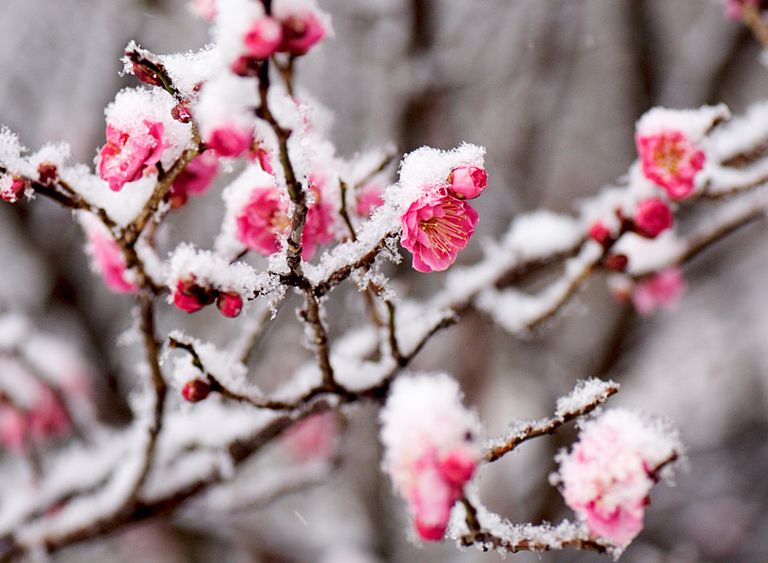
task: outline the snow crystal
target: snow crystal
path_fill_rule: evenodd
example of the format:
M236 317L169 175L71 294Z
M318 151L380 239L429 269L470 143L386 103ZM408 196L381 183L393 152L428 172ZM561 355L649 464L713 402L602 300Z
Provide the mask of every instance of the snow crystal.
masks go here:
M578 381L576 387L566 396L558 399L555 414L558 417L562 417L568 414L583 411L586 406L604 402L608 397L611 390L619 387L620 385L610 380L604 381L594 377L590 379Z
M707 140L706 145L708 150L719 163L743 152L748 152L768 142L768 101L763 101L753 105L743 114L732 119L714 130Z
M200 84L210 81L223 70L220 62L220 56L215 45L209 45L197 51L167 55L163 55L159 57L174 85L185 98L195 98L197 94L196 89Z

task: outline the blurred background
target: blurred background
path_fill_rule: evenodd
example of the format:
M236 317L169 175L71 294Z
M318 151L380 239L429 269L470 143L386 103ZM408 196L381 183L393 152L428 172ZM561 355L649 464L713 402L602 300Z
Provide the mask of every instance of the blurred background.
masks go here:
M333 17L336 35L298 64L298 84L335 112L332 139L346 156L393 141L405 151L426 144L447 149L465 140L487 146L491 187L478 202L481 222L476 239L460 260L479 258L482 237L500 236L515 214L542 207L564 212L624 174L634 157L633 122L651 106L688 107L723 101L737 114L768 93L768 72L759 62L759 47L743 28L727 19L717 0L318 0ZM690 450L690 469L674 488L656 487L644 529L622 559L635 562L768 561L768 338L768 254L763 223L756 223L725 240L685 268L690 288L677 311L640 319L629 307L614 302L598 278L560 320L525 342L509 336L480 314L469 312L459 325L434 340L424 352L417 366L453 372L486 423L489 437L501 433L513 419L551 415L555 400L579 379L595 375L622 382L622 393L611 402L666 416L678 425ZM380 470L374 409L363 408L353 414L343 442L340 467L325 485L296 492L268 505L207 517L191 510L176 519L145 524L108 538L55 555L59 561L198 561L372 563L478 562L499 560L499 555L457 551L452 544L416 547L408 541L406 508ZM33 149L53 139L71 142L75 159L90 163L104 139L103 108L121 87L135 83L119 76L121 50L131 38L158 54L196 49L208 41L206 26L189 12L183 0L3 0L0 22L0 121L19 133L24 144ZM94 365L96 394L103 420L116 426L126 422L125 396L134 383L131 360L136 349L115 344L130 324L130 301L109 294L84 260L82 233L67 214L43 201L30 205L0 206L0 307L26 311L38 325L83 349ZM483 472L480 491L488 506L514 522L556 520L572 516L547 481L554 452L570 443L572 432L532 442ZM266 388L308 356L298 343L290 302L256 354ZM209 248L222 212L216 189L175 220L166 240L188 239ZM224 342L237 330L209 310L188 320L169 310L163 328L182 325L193 334ZM602 561L606 558L568 551L554 554L509 556L514 561ZM440 275L426 279L403 271L402 292L428 292ZM330 312L335 335L351 321L335 320L357 297L349 294ZM245 486L259 486L258 466L242 478Z

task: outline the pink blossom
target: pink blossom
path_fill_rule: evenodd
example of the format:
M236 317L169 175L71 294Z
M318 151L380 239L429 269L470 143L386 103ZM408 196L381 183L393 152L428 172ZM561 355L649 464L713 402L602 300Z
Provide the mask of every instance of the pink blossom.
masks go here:
M193 275L188 278L182 279L178 281L172 295L174 305L178 308L188 313L193 313L212 303L215 299L215 292L207 288L198 285Z
M487 174L484 168L473 166L465 166L453 169L449 177L450 193L459 199L474 199L480 195L487 185Z
M27 182L21 178L13 177L9 175L0 177L0 199L9 203L15 203L23 194L27 187Z
M355 213L360 217L369 217L375 209L383 204L383 200L382 196L383 192L382 186L376 183L369 183L362 187L356 194L356 198Z
M253 22L243 38L243 41L246 47L247 54L257 59L266 59L275 53L283 38L283 31L281 25L274 18L268 17L263 17Z
M200 17L206 21L211 22L214 18L216 14L216 4L217 0L192 0L190 5L192 10Z
M331 242L334 238L334 208L325 201L323 197L324 181L315 176L309 176L309 188L314 200L308 206L306 222L302 234L302 259L311 260L314 256L317 246Z
M635 212L634 221L635 229L637 233L648 238L654 238L671 227L674 221L672 212L668 205L663 201L657 198L651 198L638 203Z
M29 437L29 425L25 414L17 409L7 405L0 405L0 443L11 452L18 454L23 454L26 450Z
M237 238L248 248L256 251L265 256L273 254L280 249L279 234L285 231L289 226L285 203L281 199L275 185L264 187L257 187L252 191L249 202L242 209L236 218Z
M478 221L478 214L469 204L446 193L445 188L433 189L428 190L424 195L412 203L401 219L403 234L401 244L413 254L413 268L421 272L441 271L448 268L455 260L459 251L466 247Z
M234 318L240 315L243 307L243 298L236 292L221 292L216 299L217 307L223 316L230 318Z
M103 226L94 221L86 227L86 234L88 241L86 251L93 261L94 268L102 277L106 286L115 293L134 293L138 287L128 278L127 273L126 261L122 251L113 237Z
M201 195L205 193L218 173L219 166L217 154L212 150L207 150L191 161L184 170L181 171L173 183L171 190L171 201L178 203L173 207L179 207L185 203L189 195Z
M431 458L425 458L420 461L410 496L410 501L417 533L424 541L439 541L443 537L450 518L450 512L455 502L460 498L462 489L447 482L441 475Z
M663 188L670 198L677 200L685 199L693 193L695 186L695 176L703 168L706 158L705 153L694 145L681 131L673 130L668 130L650 135L637 135L636 142L645 176Z
M153 171L167 145L163 143L162 138L164 131L163 123L145 120L139 130L132 132L122 131L110 125L106 129L106 137L107 141L100 151L99 171L101 178L108 182L110 187L114 191L120 191L126 183L138 180L146 173Z
M271 162L271 157L269 151L261 145L257 145L251 152L249 156L250 160L258 161L262 169L269 174L275 174Z
M31 435L38 440L42 440L48 438L62 437L68 433L71 425L71 423L65 409L60 400L51 390L43 387L39 391L33 405L28 414Z
M611 230L601 221L597 221L592 224L587 233L588 237L593 240L604 246L611 240L612 236Z
M565 501L587 524L593 536L606 539L619 546L625 546L642 530L644 514L649 492L656 480L655 472L659 466L673 458L679 448L676 435L667 431L654 421L649 421L631 411L614 409L587 423L580 434L579 440L568 453L559 454L560 469L556 479L560 484Z
M309 11L301 14L293 14L281 18L280 22L282 25L282 38L277 51L290 53L293 55L303 55L307 53L309 49L324 38L327 33L325 27L317 15Z
M680 299L685 292L687 286L683 276L682 270L678 267L671 267L637 282L632 295L632 302L638 312L642 315L648 315L658 309L673 310L677 307Z
M221 157L238 157L251 147L252 141L252 132L233 125L221 125L211 130L205 141L208 147Z
M284 443L293 458L299 462L306 462L314 459L323 460L328 460L332 457L338 437L339 427L336 414L329 412L314 415L304 419L293 425L285 434Z

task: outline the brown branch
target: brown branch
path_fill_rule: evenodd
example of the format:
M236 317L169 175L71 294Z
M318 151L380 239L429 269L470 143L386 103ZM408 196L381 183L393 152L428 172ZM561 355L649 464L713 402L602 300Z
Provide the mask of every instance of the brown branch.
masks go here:
M741 9L741 16L744 23L750 30L755 38L761 45L764 49L768 49L768 25L763 19L760 7L748 2L742 2Z

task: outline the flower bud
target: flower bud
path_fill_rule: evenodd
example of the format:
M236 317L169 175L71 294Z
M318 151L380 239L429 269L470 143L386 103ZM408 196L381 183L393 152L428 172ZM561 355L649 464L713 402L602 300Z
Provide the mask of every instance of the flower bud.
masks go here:
M609 270L619 272L625 272L629 261L627 256L623 254L613 254L604 258L604 267Z
M487 187L487 174L484 168L472 166L464 166L454 169L450 174L448 180L450 184L450 191L453 196L462 199L473 199L479 196L482 191Z
M668 205L663 201L656 198L652 198L639 203L635 211L634 222L635 231L642 236L649 238L654 238L672 226L673 222L673 215Z
M176 291L173 294L173 302L176 307L188 313L193 313L214 302L216 298L216 292L212 289L203 287L197 284L194 276L177 281Z
M294 55L303 55L307 53L309 49L325 37L326 31L322 23L314 13L308 13L300 15L293 15L281 20L282 28L282 39L277 50L283 52L287 52Z
M243 41L247 49L248 54L256 59L263 60L268 58L275 53L283 38L283 31L281 25L274 18L268 17L264 17L255 21L243 37Z
M38 166L39 181L44 184L50 184L54 182L58 177L58 173L56 165L52 163L48 162L41 162Z
M28 182L24 178L14 177L10 178L6 177L5 179L0 179L0 199L9 203L15 203L21 197L28 186Z
M588 230L588 237L605 247L612 239L612 234L609 228L605 224L600 221L596 221Z
M243 298L236 292L223 292L219 294L216 304L219 311L226 317L233 318L239 316L242 310L243 304Z
M180 102L171 109L171 114L173 118L181 123L189 123L192 119L192 115L190 111L189 106L187 102Z
M191 402L199 402L207 398L211 391L211 387L209 383L201 379L194 379L187 382L182 389L182 395L185 400Z

